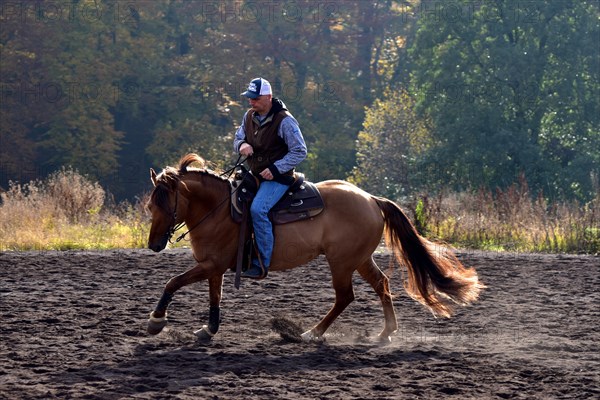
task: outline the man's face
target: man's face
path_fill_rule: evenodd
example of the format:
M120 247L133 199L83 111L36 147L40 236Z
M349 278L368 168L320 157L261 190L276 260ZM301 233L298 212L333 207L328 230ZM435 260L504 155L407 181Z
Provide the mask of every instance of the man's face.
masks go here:
M251 107L254 111L261 115L267 114L270 109L272 104L271 99L272 101L272 95L262 95L254 99L248 99Z

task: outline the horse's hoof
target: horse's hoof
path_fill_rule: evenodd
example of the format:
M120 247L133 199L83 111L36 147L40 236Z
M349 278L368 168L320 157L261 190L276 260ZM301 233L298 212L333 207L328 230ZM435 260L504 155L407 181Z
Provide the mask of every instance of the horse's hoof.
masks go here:
M301 334L301 338L303 342L321 342L325 339L321 336L317 336L313 333L312 329Z
M380 335L379 338L379 343L382 345L384 345L392 343L392 339L391 336L385 335Z
M194 333L200 341L210 341L213 337L215 334L210 331L207 325L202 325L204 326L200 329L194 332Z
M160 318L154 317L154 313L152 312L148 321L147 332L152 335L156 335L156 334L160 333L167 324L167 317L166 312L164 316Z
M379 343L383 345L387 344L392 343L392 335L397 332L397 329L393 330L388 330L384 329L378 336Z

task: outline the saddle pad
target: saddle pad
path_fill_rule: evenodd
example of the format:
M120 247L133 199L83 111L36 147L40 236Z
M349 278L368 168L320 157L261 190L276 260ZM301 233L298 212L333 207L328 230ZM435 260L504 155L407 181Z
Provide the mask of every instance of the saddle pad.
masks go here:
M310 182L304 181L296 192L287 192L277 204L272 209L268 214L274 224L284 224L314 217L322 212L324 208L324 204L320 193L316 186Z
M314 217L323 211L324 205L321 195L317 188L312 182L302 181L300 185L294 184L290 188L296 191L289 190L269 213L269 217L274 224L284 224ZM232 182L231 189L232 193L231 200L231 215L236 223L241 223L241 202L250 200L246 196L245 187L240 180Z

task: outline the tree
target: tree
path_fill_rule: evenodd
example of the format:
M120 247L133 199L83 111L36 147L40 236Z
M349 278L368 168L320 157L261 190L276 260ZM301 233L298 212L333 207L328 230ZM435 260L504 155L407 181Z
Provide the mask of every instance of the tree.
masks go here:
M498 0L480 3L461 1L447 6L424 1L421 6L426 12L421 16L415 42L411 49L414 65L412 83L420 114L431 116L435 143L424 163L439 172L432 178L462 188L482 186L493 188L509 186L523 172L533 188L549 194L586 197L591 195L591 181L580 174L571 174L576 170L598 171L598 117L599 105L598 52L592 38L598 36L598 3L588 1L554 1L518 3Z
M372 106L367 108L363 125L363 130L359 133L357 143L357 166L354 170L351 180L367 191L391 198L397 198L409 195L418 184L419 175L416 166L421 155L428 149L431 139L426 121L417 118L414 112L414 101L405 89L385 91L383 99L376 100Z
M286 2L157 0L138 2L116 2L112 0L83 0L59 2L44 0L33 2L4 2L0 19L1 107L0 186L10 179L35 179L67 164L99 180L117 199L132 197L148 188L147 169L174 163L185 151L195 151L220 166L232 163L231 138L248 105L240 95L251 78L262 75L270 79L277 95L283 99L300 122L311 153L301 168L313 179L344 178L355 165L355 142L363 120L365 106L381 96L390 81L406 82L408 58L403 57L408 41L403 39L412 24L409 2L391 0L328 2L305 0Z

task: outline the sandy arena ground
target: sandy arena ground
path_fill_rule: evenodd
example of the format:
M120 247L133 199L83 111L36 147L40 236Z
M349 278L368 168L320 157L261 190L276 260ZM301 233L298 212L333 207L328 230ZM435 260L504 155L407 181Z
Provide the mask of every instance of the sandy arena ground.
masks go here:
M156 254L148 250L91 252L32 252L0 254L0 399L395 399L484 398L553 399L600 399L600 257L581 256L467 252L459 253L463 263L476 268L487 288L476 305L461 309L453 319L439 321L405 294L398 270L392 278L399 329L390 344L382 345L375 338L383 326L381 303L370 287L355 274L356 299L331 327L323 343L297 343L286 340L271 328L273 320L292 320L308 330L322 318L334 302L329 270L323 257L289 272L272 273L264 282L243 282L240 291L233 289L233 272L225 276L221 328L211 343L198 343L192 333L208 321L207 285L204 281L178 291L169 310L169 326L157 337L146 334L146 319L158 300L167 280L194 264L189 250L179 249ZM383 269L390 264L390 255L382 254L375 258Z

